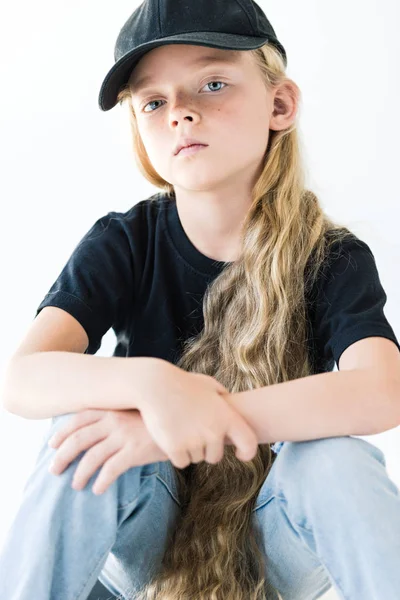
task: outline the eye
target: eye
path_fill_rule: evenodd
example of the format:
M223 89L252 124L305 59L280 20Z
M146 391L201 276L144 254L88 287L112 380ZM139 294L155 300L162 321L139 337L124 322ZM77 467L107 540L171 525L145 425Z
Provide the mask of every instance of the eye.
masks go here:
M155 110L145 111L146 107L157 102L160 102L160 100L152 100L143 107L143 112L155 112L156 108ZM214 81L214 80L204 84L203 88L204 87L213 83L221 84L225 86L229 84L227 84L221 81ZM211 90L217 92L222 90L219 89L217 90Z

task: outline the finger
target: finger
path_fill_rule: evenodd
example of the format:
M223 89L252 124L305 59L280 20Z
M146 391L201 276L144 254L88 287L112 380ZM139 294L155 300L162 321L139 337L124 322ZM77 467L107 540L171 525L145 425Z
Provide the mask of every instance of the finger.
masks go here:
M245 420L236 413L235 413L234 418L231 423L227 434L232 442L237 447L236 457L242 459L240 460L248 461L252 460L256 455L258 448L258 439L252 428L247 424Z
M58 475L63 472L66 467L83 451L89 449L97 443L106 438L108 434L105 430L103 422L96 422L96 423L89 425L72 432L70 436L62 442L58 449L51 465L51 472Z
M190 456L191 463L198 463L205 460L206 450L206 446L199 446L199 447L192 449L190 449L189 454L189 458Z
M101 418L101 411L95 409L91 410L87 410L74 414L66 424L54 433L48 441L48 445L53 448L58 447L71 433L80 428L85 426L90 423L97 421Z
M170 460L174 466L181 469L186 467L190 464L191 464L190 456L188 452L189 451L175 451L173 452L169 452L167 453L169 457Z
M215 380L217 381L217 392L223 395L230 394L228 389L222 385L219 381Z
M125 447L114 454L105 462L92 488L93 493L97 495L102 494L110 485L116 481L118 477L129 469L132 465L129 453Z
M82 458L74 474L72 485L73 489L83 489L91 478L102 465L114 455L120 451L120 446L116 440L112 440L109 436L105 441L99 443L92 447Z
M225 447L224 440L221 442L214 442L207 445L205 455L205 461L211 464L216 464L221 461L224 455L224 451Z

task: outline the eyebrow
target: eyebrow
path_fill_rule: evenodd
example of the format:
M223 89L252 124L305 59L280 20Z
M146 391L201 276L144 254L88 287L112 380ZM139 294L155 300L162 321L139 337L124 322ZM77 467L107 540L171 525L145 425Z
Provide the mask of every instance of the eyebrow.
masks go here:
M224 58L220 56L216 56L213 54L211 55L207 55L196 59L192 64L193 67L205 64L206 67L209 64L216 65L214 64L230 65L234 65L239 61L239 57L236 55L230 55ZM138 79L135 83L131 85L131 89L133 92L137 92L141 89L150 84L157 82L157 79L152 76L148 75L149 76L144 76Z

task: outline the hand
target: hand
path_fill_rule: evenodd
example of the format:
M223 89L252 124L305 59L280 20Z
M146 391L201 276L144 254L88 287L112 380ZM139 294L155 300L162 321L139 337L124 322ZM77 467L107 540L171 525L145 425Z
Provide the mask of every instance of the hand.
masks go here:
M168 361L158 361L154 367L150 364L143 377L137 383L137 404L145 424L154 441L169 458L176 468L184 468L190 464L205 460L210 463L217 463L223 458L226 439L237 447L236 457L246 461L251 460L256 455L258 448L258 439L254 431L246 421L226 400L224 395L229 395L228 390L213 377L200 373L189 372L179 368Z
M169 459L154 442L147 430L140 414L137 410L108 410L89 409L74 414L68 422L52 436L48 443L53 448L59 448L52 464L56 468L50 472L59 475L83 450L88 450L80 461L74 475L73 484L74 489L83 489L94 473L103 465L92 489L95 494L103 493L118 477L132 467Z

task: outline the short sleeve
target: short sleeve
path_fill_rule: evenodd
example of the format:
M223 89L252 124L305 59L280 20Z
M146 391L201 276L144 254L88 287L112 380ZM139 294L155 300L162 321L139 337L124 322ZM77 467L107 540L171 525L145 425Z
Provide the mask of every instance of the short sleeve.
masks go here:
M133 277L129 243L120 219L112 217L109 212L106 216L99 218L78 243L55 281L36 310L35 318L45 306L54 306L65 310L77 319L84 328L89 338L89 345L84 354L95 354L99 348L104 334L114 325L120 312L125 310L132 294Z
M400 351L400 345L395 334L384 313L387 297L380 280L375 259L371 250L365 242L355 236L344 241L332 245L331 254L326 267L322 269L317 288L318 290L314 308L313 339L316 346L317 361L323 365L337 364L343 351L354 342L372 336L380 336L392 340ZM322 366L321 370L330 370Z

